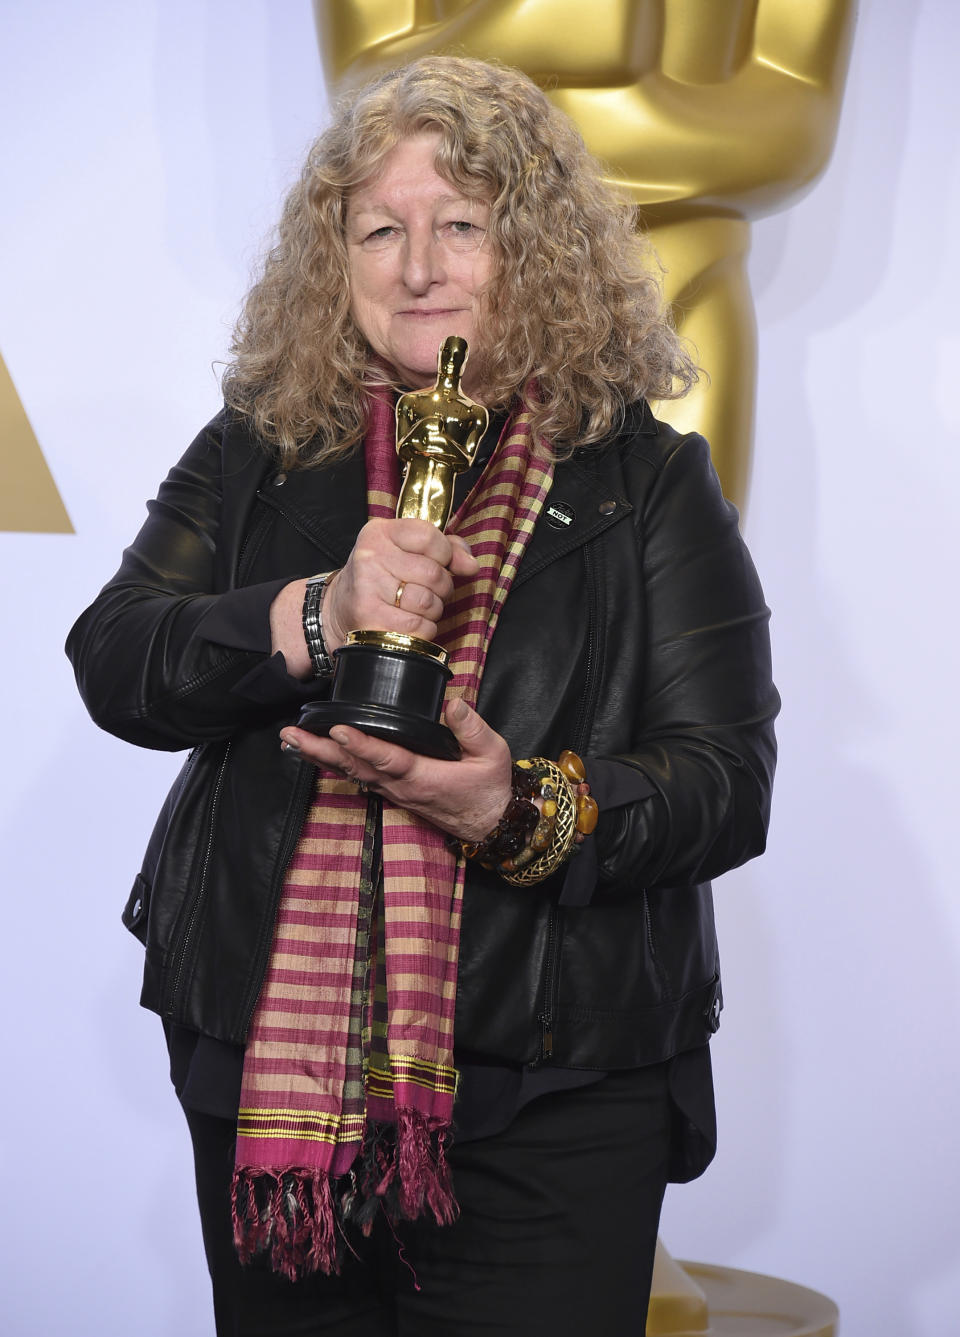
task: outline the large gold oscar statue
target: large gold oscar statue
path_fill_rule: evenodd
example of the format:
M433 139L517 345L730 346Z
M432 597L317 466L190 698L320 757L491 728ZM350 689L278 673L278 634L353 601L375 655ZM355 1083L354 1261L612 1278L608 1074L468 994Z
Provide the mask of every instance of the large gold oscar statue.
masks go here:
M329 87L334 94L429 51L498 58L527 71L578 124L589 147L640 206L666 273L665 290L683 334L691 340L707 376L685 400L660 406L657 412L681 430L696 428L708 437L727 496L744 505L752 450L756 356L754 311L745 265L751 220L783 207L813 182L828 160L833 145L852 34L855 0L601 0L589 6L582 0L314 0L319 42Z
M36 436L2 357L0 355L0 531L59 533L74 533L73 528Z
M663 286L679 329L693 344L706 377L685 400L658 406L658 414L681 430L697 429L707 435L726 495L744 507L752 451L756 370L755 316L746 268L751 220L782 208L812 184L829 159L835 137L854 24L856 0L601 0L591 5L581 0L314 0L320 50L329 89L333 96L422 54L445 53L499 59L524 70L576 121L591 151L608 166L609 176L638 203L665 273ZM827 1298L799 1286L735 1270L674 1262L658 1242L647 1335L719 1331L828 1337L835 1332L836 1308Z

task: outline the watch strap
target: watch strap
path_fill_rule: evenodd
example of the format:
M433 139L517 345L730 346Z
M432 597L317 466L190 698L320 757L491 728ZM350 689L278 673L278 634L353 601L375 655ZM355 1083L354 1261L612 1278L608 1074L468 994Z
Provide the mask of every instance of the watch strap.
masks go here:
M322 605L327 585L336 572L330 571L310 577L307 581L302 610L302 627L316 678L328 677L334 672L334 665L325 643L323 632Z

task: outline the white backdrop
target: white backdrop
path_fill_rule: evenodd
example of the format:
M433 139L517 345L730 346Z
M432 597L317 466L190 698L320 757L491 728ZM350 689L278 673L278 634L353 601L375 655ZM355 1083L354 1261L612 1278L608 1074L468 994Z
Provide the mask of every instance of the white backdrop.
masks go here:
M674 1254L789 1276L836 1297L848 1337L935 1337L960 1324L956 1021L960 1011L960 910L955 873L958 639L955 627L960 404L956 315L960 184L960 17L952 0L868 3L863 4L837 150L827 174L799 206L757 227L753 259L761 348L757 457L746 530L773 608L776 662L783 698L782 759L769 854L717 885L727 1007L715 1047L722 1149L706 1178L668 1195L663 1232ZM185 1128L167 1083L159 1022L137 1008L141 952L117 918L177 758L135 750L97 732L82 711L61 646L72 619L114 568L162 474L219 403L214 373L256 253L325 105L309 0L0 1L3 206L0 210L0 346L77 530L74 536L0 534L3 589L2 713L3 1104L0 1329L11 1337L208 1334L212 1328Z

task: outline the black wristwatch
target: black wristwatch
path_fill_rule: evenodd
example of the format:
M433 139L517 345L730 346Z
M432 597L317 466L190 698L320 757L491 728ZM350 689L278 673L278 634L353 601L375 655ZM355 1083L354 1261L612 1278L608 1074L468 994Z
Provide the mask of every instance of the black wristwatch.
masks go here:
M327 650L323 635L322 606L326 587L337 571L330 571L310 577L307 582L302 609L302 624L305 638L316 677L328 677L333 673L334 667L331 657Z

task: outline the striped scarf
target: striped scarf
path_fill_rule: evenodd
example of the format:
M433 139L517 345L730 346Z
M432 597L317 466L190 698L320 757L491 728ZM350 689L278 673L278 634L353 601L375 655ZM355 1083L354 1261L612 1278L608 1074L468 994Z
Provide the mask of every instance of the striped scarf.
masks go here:
M286 874L269 963L245 1052L233 1190L234 1239L241 1261L268 1252L273 1269L293 1279L313 1271L338 1271L348 1222L367 1234L380 1210L392 1221L432 1214L439 1224L450 1224L457 1212L446 1157L457 1077L453 1062L453 1029L464 869L436 827L403 809L360 792L350 783L320 773L312 803ZM481 570L459 586L436 634L454 670L447 690L475 705L487 647L552 480L552 462L532 446L527 414L510 421L480 481L446 528L467 540ZM393 518L400 484L392 396L381 390L373 394L365 446L369 517Z

